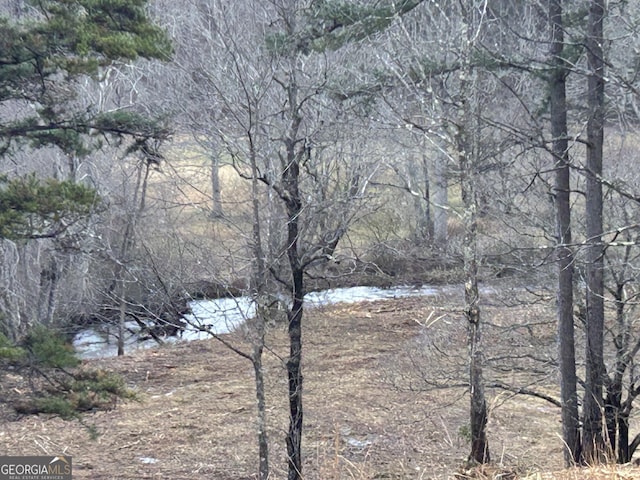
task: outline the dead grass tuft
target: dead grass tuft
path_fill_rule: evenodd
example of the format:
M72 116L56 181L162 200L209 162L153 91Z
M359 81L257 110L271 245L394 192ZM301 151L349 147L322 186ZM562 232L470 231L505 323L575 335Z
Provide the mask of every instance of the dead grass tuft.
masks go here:
M459 480L516 480L520 478L520 472L513 468L506 467L489 464L487 465L480 465L466 469L461 469L457 472L453 474L452 479Z
M636 480L640 479L640 468L631 464L619 465L613 464L609 465L580 468L579 467L553 472L539 472L531 473L521 480Z

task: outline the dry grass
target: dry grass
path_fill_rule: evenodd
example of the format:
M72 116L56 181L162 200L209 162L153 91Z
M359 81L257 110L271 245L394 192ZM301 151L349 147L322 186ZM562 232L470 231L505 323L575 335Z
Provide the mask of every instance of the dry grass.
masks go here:
M396 387L389 381L391 372L403 363L396 362L424 331L420 324L436 308L457 302L457 297L417 298L339 306L308 312L305 322L305 436L303 442L306 480L414 479L419 480L457 478L504 479L513 478L566 480L640 477L640 472L627 466L544 474L562 469L562 454L557 410L538 399L500 394L493 397L489 430L494 464L490 469L467 471L459 469L469 451L464 432L467 422L468 399L463 388L427 391ZM139 393L143 401L119 405L115 410L86 415L85 422L96 426L101 435L94 441L80 424L42 416L12 420L5 414L0 433L4 453L13 455L66 453L73 456L75 478L100 479L209 479L222 480L255 478L257 452L254 427L255 409L252 366L214 340L175 345L118 358L93 362L118 370ZM265 359L273 480L286 479L284 437L286 426L286 386L281 359L286 353L286 335L280 330L269 334L270 352ZM242 346L239 333L229 337ZM450 355L464 355L464 351L452 350Z
M456 480L637 480L640 476L640 469L631 465L608 465L596 467L577 468L567 469L555 472L538 472L522 475L516 470L509 468L499 467L492 465L487 465L467 470L463 470L453 475Z
M626 465L610 465L598 467L581 468L567 469L559 472L543 473L537 472L526 477L522 480L636 480L640 478L640 468L628 464Z

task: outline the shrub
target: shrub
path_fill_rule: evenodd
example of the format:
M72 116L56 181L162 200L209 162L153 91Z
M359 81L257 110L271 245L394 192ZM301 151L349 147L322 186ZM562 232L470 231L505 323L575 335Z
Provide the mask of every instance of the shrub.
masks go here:
M80 361L77 357L73 348L65 339L54 331L43 326L36 326L28 334L23 343L24 347L28 353L31 361L36 367L43 367L55 369L63 369L75 367L79 365Z
M12 344L11 342L4 334L0 333L0 360L7 360L11 362L15 362L19 360L24 357L25 351L22 349Z
M0 334L0 358L11 363L15 371L22 372L27 376L31 390L29 395L22 394L14 399L4 399L20 414L38 414L42 413L56 415L64 419L80 419L80 412L111 409L115 407L118 399L136 399L135 394L127 388L122 377L114 373L96 369L78 368L81 363L72 346L65 342L64 338L55 332L39 325L31 330L19 346L14 345L4 336Z

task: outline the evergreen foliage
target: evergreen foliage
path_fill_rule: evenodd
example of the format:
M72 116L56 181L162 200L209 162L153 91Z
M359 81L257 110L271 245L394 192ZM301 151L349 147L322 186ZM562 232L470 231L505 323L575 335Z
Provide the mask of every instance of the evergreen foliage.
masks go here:
M3 361L17 362L25 355L25 351L22 349L16 346L0 331L0 362Z
M15 113L10 120L7 114L0 119L0 157L16 146L37 149L54 146L69 156L84 156L101 147L104 136L117 139L133 138L137 149L142 145L155 152L150 146L166 138L170 133L161 119L152 119L132 111L98 112L91 108L80 107L75 90L76 80L82 76L99 77L102 68L123 61L131 61L141 58L167 60L173 51L164 32L147 18L145 12L146 0L35 0L28 3L32 8L21 18L0 18L0 109ZM30 175L22 178L0 180L0 238L13 239L45 238L58 236L79 219L90 214L96 203L96 196L92 189L67 182L53 180L41 181Z
M78 366L80 362L71 346L60 335L41 325L36 325L28 334L24 340L22 346L27 354L26 356L30 364L38 368L63 369L72 368Z
M31 392L23 392L16 398L4 398L19 414L34 414L45 413L59 416L64 419L79 419L82 412L96 410L113 409L118 399L138 400L135 393L128 389L122 377L114 373L93 369L79 368L81 363L71 345L59 333L41 326L34 326L20 345L13 345L4 335L0 334L0 363L12 365L14 370L24 372L28 376Z
M359 41L388 28L397 17L409 12L421 4L423 0L403 0L399 2L378 2L374 5L357 3L343 0L325 0L318 2L314 2L307 15L307 33L311 48L315 51L335 50L350 42Z
M146 0L50 0L30 2L33 7L33 14L19 20L0 17L0 106L30 106L31 112L11 121L3 120L0 124L0 153L5 153L14 143L23 141L35 148L51 145L57 146L68 154L85 155L96 145L87 145L83 137L88 134L132 135L146 137L167 137L166 129L149 121L141 122L132 121L122 124L122 111L112 115L103 113L98 116L92 110L76 111L74 100L73 81L83 75L98 77L102 68L117 62L135 60L139 58L167 60L172 53L170 42L163 31L145 16Z
M59 416L66 420L79 418L80 413L97 410L108 410L114 407L118 399L137 400L136 394L127 388L122 377L116 374L102 370L80 370L73 375L70 381L62 384L59 389L47 392L47 395L34 397L30 405L34 413L45 413Z
M398 16L410 12L425 0L403 0L399 2L379 2L374 5L364 4L346 0L322 0L312 3L309 9L304 12L304 28L297 32L291 37L281 31L273 33L266 38L266 47L270 52L282 55L298 52L305 54L330 50L336 50L349 43L359 41L388 28Z
M152 23L145 13L148 0L26 0L27 7L19 17L7 17L6 11L0 14L0 158L17 148L41 149L54 147L71 157L86 156L100 147L105 139L120 141L126 138L134 145L127 152L140 151L149 158L158 159L157 144L170 134L162 119L152 119L133 111L100 112L83 104L77 88L81 79L89 77L98 80L107 67L143 58L166 60L173 54L170 42L164 31ZM103 372L76 370L80 363L71 345L61 336L41 326L34 326L17 346L0 333L0 363L28 376L32 395L22 395L13 402L7 397L12 389L2 389L3 401L9 401L19 413L50 413L74 419L80 411L113 407L117 398L132 396L119 377ZM17 177L0 177L0 238L14 241L60 237L74 224L92 214L100 203L94 189L69 181L39 178L34 174Z
M13 240L54 237L60 235L76 222L93 212L98 201L98 197L93 189L80 184L52 179L41 181L33 174L9 180L5 177L0 179L0 237Z

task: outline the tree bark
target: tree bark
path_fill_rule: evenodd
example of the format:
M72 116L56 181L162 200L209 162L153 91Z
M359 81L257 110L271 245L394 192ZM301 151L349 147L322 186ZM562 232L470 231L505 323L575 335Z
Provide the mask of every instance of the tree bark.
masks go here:
M434 211L433 216L434 242L436 246L442 247L446 245L448 234L448 171L446 158L441 157L436 159L434 167L434 180L433 197Z
M224 214L222 205L220 177L220 155L218 149L216 148L211 157L211 174L212 196L212 218L216 219L223 217Z
M549 81L552 146L555 169L554 198L556 230L556 259L558 267L557 290L558 345L559 355L561 400L562 406L561 411L565 464L569 466L579 461L581 450L578 403L573 310L573 292L574 258L572 249L571 212L570 196L571 192L567 118L566 85L567 67L563 59L564 42L563 7L562 0L550 0L549 5L549 16L551 32L551 61L553 68Z
M259 453L259 480L268 480L270 475L269 470L269 453L267 429L266 402L265 395L264 376L262 360L263 345L255 344L253 352L252 361L253 365L256 391L257 413L257 430ZM264 322L264 319L258 321Z
M633 453L630 448L629 439L629 420L628 415L620 412L617 418L618 442L617 453L618 451L617 463L624 464L630 462Z
M468 461L481 464L490 462L490 453L486 429L488 417L483 375L484 354L482 348L482 327L478 283L478 233L477 229L478 207L478 200L476 188L479 152L480 106L477 94L478 84L478 74L471 62L472 51L474 47L475 35L480 19L476 17L475 4L464 9L465 30L465 43L462 48L464 67L460 76L460 93L455 138L455 144L460 176L460 185L463 208L464 241L463 247L465 314L468 330L471 449Z
M285 171L285 185L290 198L287 202L287 210L288 220L287 229L288 233L287 252L292 278L292 306L288 313L288 332L290 347L290 352L287 363L289 406L290 422L286 440L288 457L288 480L302 480L302 462L301 449L303 421L302 388L303 384L302 365L302 327L304 288L303 277L303 268L300 261L298 249L299 229L299 220L302 209L298 191L299 169L297 161L293 160Z
M288 99L288 116L290 123L287 133L283 140L285 151L282 163L282 190L281 197L284 201L287 215L287 257L291 274L291 307L287 313L290 350L289 357L286 364L288 379L289 411L290 421L286 439L288 458L288 480L302 480L302 456L301 451L303 423L303 407L302 400L303 388L302 361L302 329L304 286L304 268L299 250L299 229L302 211L302 201L300 193L300 163L305 153L303 144L298 137L299 131L302 121L299 110L298 91L296 72L296 60L295 56L290 59L290 66L286 91ZM290 35L295 31L294 22L288 25Z
M612 454L616 454L616 452L620 452L622 457L625 457L623 445L620 443L623 433L618 431L620 425L622 396L622 385L614 381L607 388L607 393L605 399L604 415L607 434L607 446ZM626 440L628 442L628 437Z
M487 419L487 408L484 389L483 370L482 332L481 315L479 304L477 251L477 203L472 175L472 168L465 149L468 144L464 142L460 144L459 157L461 172L461 187L462 199L465 210L463 219L465 228L463 254L465 281L464 295L465 299L465 315L468 326L469 375L471 393L470 406L471 448L469 460L482 464L490 461L489 445L486 433Z
M255 323L255 336L252 355L256 392L257 414L257 432L259 452L259 480L268 480L270 475L266 406L263 364L262 359L265 342L265 327L266 319L261 313L262 309L258 308ZM262 243L262 239L260 215L260 204L258 196L258 172L256 154L250 135L250 156L252 176L251 186L253 223L252 230L252 250L254 263L253 282L253 292L258 302L263 296L267 287L267 271Z
M432 210L430 184L429 159L425 152L422 152L421 158L422 178L424 193L421 201L424 205L424 210L419 221L419 228L421 239L429 242L433 242L434 232L434 226Z
M606 455L603 434L603 389L605 372L603 359L604 309L603 260L604 250L602 242L603 226L603 198L601 181L603 158L604 104L603 22L605 13L604 0L591 0L589 12L587 46L587 58L589 70L588 81L588 98L589 116L587 125L586 228L587 241L586 260L586 377L583 410L583 462L590 463L605 461Z

